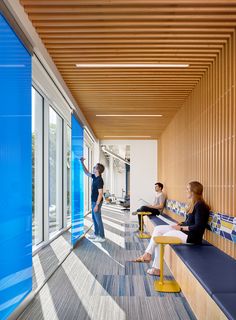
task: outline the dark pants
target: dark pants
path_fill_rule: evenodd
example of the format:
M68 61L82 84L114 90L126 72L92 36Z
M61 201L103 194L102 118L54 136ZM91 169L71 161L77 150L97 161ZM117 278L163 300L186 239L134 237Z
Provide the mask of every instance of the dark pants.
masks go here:
M150 212L153 214L147 216L152 217L153 217L160 214L160 211L158 209L150 208L146 206L143 206L136 211L138 212ZM142 216L140 215L138 215L139 225L139 230L141 230L141 222ZM143 225L143 220L142 223Z

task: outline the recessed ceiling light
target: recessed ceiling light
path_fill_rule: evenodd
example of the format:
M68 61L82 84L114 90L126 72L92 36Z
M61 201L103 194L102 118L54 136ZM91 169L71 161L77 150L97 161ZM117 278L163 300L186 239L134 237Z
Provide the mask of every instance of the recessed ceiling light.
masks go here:
M126 64L112 63L114 64L107 63L103 64L97 63L80 63L75 65L77 66L75 67L82 68L184 68L189 67L189 64Z
M106 114L108 115L104 114L97 114L96 117L162 117L162 115L158 114L152 115L154 114L137 114L139 115L135 114Z

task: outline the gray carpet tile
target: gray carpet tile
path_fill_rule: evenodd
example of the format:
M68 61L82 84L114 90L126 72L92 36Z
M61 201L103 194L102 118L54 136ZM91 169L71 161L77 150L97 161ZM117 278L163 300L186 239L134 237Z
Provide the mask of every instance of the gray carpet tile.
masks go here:
M57 320L106 320L110 319L119 320L153 320L161 319L166 320L171 319L192 320L196 319L182 293L161 293L153 291L153 282L160 278L147 275L146 271L151 264L131 262L137 257L143 253L149 241L139 239L134 231L138 228L136 224L127 212L109 212L106 208L103 212L103 218L106 236L106 243L95 243L86 238L82 239L76 247L45 285L33 301L19 318L19 320ZM170 271L165 265L165 274L167 278L172 278ZM86 226L91 225L91 216L87 216L85 222ZM69 244L63 238L60 245L67 247ZM48 250L44 261L49 261L50 248ZM54 252L52 252L52 261L57 262ZM40 258L43 260L43 253Z
M69 252L71 248L70 239L71 235L69 231L67 231L61 236L56 239L47 246L38 252L33 258L33 290L36 290L55 269L55 268L66 256Z

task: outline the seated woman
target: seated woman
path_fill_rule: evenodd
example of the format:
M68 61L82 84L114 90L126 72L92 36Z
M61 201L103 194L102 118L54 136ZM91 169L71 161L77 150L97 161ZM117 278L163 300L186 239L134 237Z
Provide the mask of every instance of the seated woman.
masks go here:
M203 190L202 184L196 181L191 181L187 186L187 198L191 201L189 206L187 210L187 216L185 221L179 224L175 225L164 225L156 226L153 232L152 237L148 246L144 254L133 261L136 262L145 262L149 263L152 259L153 254L154 252L154 259L153 263L152 268L147 270L147 274L160 276L159 254L160 246L153 241L153 237L160 236L171 236L178 237L184 243L201 244L204 232L207 225L208 220L209 216L209 206L205 202L202 196Z

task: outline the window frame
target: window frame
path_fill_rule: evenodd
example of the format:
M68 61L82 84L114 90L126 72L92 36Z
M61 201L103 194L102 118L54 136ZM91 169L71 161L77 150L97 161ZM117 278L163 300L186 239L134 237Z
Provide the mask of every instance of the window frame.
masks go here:
M69 229L70 229L71 225L67 225L66 215L67 195L67 184L66 159L67 154L66 145L66 131L67 125L71 130L71 123L63 114L60 110L56 103L51 101L48 96L35 81L32 81L32 89L36 90L43 98L43 115L42 132L43 136L42 141L43 145L42 148L43 152L42 157L42 222L41 229L42 227L43 240L32 248L34 255L43 248L64 232ZM60 206L60 222L61 222L60 226L61 228L50 236L49 231L49 114L50 106L62 120L61 129L61 148L62 148L60 164L61 172L61 188L62 200Z

